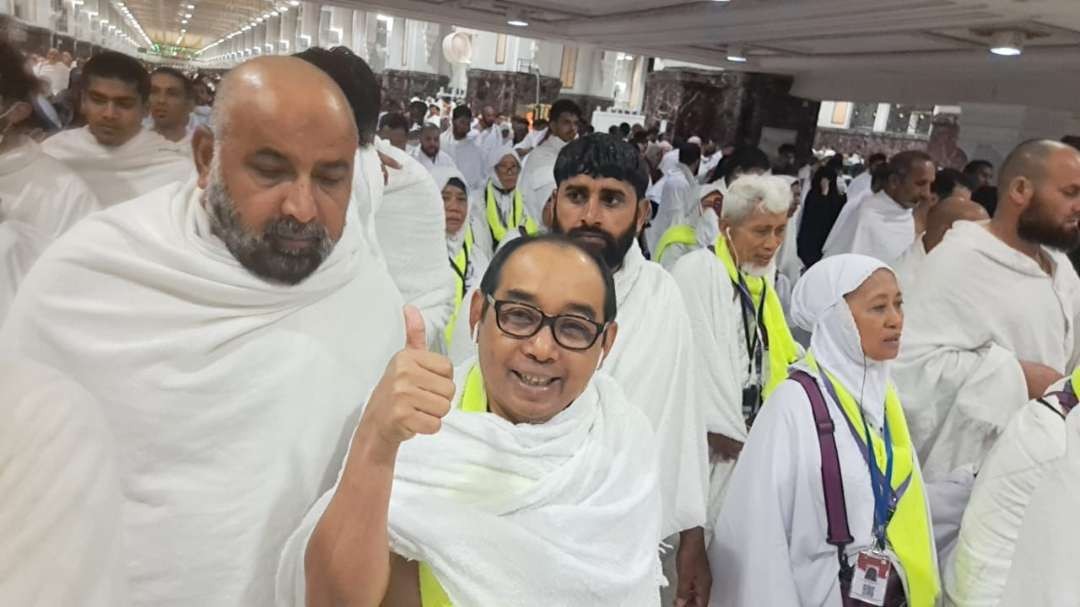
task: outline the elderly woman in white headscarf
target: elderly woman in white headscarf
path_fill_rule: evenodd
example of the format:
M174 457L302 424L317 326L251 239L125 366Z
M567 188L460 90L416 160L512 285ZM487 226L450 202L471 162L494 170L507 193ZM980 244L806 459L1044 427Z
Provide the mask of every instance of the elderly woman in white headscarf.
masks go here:
M485 228L476 232L477 244L489 258L493 256L495 251L503 241L520 235L521 230L528 234L535 234L539 231L536 218L530 216L518 186L522 163L521 158L510 143L506 143L490 151L485 162L490 175L482 191L473 193L472 214L483 221ZM554 190L554 177L552 176L552 190Z
M889 363L899 352L903 318L901 294L893 270L873 258L839 254L810 267L793 292L792 319L812 332L811 349L770 397L757 418L733 476L709 552L710 562L724 564L714 571L712 605L849 605L843 594L857 601L852 604L901 605L904 598L911 607L934 607L941 593L929 510L916 454L909 436L903 410L889 376Z
M455 277L454 310L441 339L436 342L438 349L449 357L456 364L463 362L474 355L473 343L469 338L468 319L469 315L464 303L470 300L471 294L478 286L491 257L477 243L477 235L487 228L484 223L470 212L469 192L463 174L454 167L435 167L430 170L442 196L446 227L447 256Z

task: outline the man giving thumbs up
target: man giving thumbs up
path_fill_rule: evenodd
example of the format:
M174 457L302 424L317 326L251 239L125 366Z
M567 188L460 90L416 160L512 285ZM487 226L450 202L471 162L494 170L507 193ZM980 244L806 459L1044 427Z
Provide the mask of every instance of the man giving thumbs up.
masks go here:
M424 351L423 324L415 310L406 308L407 346L392 360L367 405L337 486L316 504L285 547L278 574L278 605L427 607L595 605L658 606L660 507L655 452L649 423L638 409L629 405L615 382L597 370L616 339L614 284L608 268L580 246L560 235L513 240L496 254L471 304L470 319L479 358L451 372L447 359Z

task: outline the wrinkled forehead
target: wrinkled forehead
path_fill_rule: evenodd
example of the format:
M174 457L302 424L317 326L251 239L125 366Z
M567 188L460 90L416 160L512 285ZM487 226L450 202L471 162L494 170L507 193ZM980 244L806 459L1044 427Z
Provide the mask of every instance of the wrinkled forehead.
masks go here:
M270 149L295 160L318 162L334 162L347 159L351 162L358 144L354 129L347 116L339 112L328 111L328 107L305 103L292 103L286 99L263 97L254 103L238 103L229 108L225 116L225 131L222 143L223 148L238 148L244 150Z
M632 183L611 177L589 175L582 173L566 179L559 186L559 192L563 193L571 190L591 193L617 193L632 201L636 199L636 190Z

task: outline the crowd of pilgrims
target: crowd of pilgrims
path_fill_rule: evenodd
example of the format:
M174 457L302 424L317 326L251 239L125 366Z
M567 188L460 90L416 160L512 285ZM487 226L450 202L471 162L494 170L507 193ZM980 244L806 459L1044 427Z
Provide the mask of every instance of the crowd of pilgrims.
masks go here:
M60 57L30 60L6 42L0 45L0 471L0 605L291 606L295 605L492 606L1079 605L1080 583L1073 566L1080 492L1080 422L1076 421L1080 280L1065 254L1080 245L1080 152L1058 141L1023 142L996 168L986 161L940 171L926 153L874 154L849 182L842 154L797 164L793 145L780 148L778 160L753 146L719 146L695 137L673 143L637 124L592 134L574 101L556 100L544 121L419 101L387 112L371 68L344 47L252 60L212 83L106 51L69 71L71 91L49 80Z

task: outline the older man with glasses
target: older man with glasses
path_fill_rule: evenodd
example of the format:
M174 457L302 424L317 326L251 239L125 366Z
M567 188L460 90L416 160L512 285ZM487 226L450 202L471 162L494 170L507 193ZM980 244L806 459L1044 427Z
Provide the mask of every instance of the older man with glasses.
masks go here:
M452 370L448 359L426 351L423 324L412 309L406 311L407 345L391 362L367 404L337 486L317 503L284 550L278 581L278 605L387 605L397 607L488 605L544 606L557 605L655 606L659 603L661 508L656 457L649 420L636 408L629 405L615 380L598 371L617 336L615 284L609 269L579 245L563 236L515 238L496 254L471 304L470 320L479 358Z

